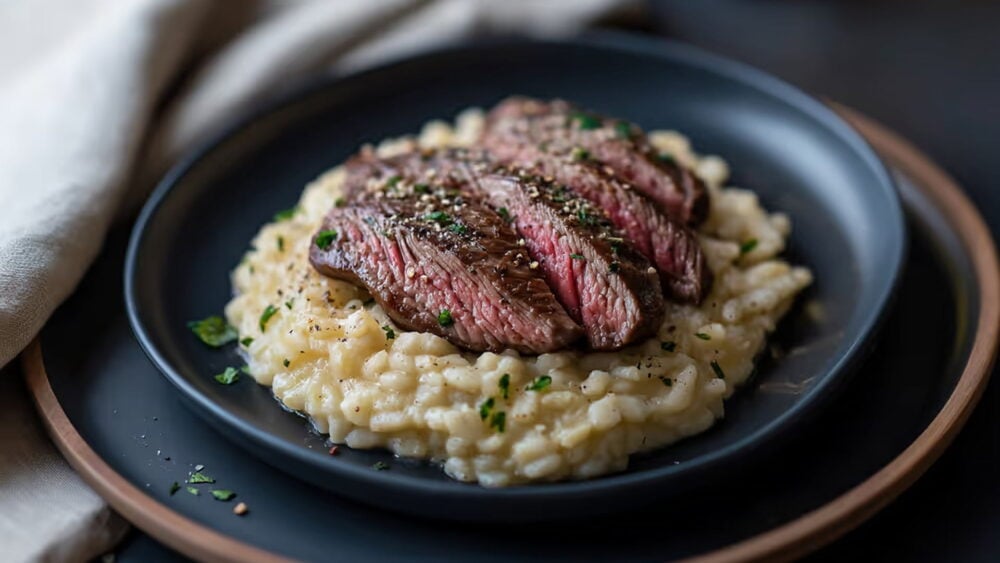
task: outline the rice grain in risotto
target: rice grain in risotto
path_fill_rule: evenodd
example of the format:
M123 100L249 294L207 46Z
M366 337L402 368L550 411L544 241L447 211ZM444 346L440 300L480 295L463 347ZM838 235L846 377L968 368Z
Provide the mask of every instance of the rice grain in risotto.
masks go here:
M235 296L225 309L229 322L253 342L242 348L255 381L268 386L285 406L305 414L334 442L357 448L386 448L401 456L439 460L450 477L493 487L538 481L588 478L624 469L631 453L657 448L708 429L724 412L724 400L751 374L755 357L798 292L811 283L811 272L778 259L790 230L789 220L780 213L767 213L752 192L723 186L729 174L725 160L694 154L686 138L676 132L655 131L648 134L653 145L702 177L710 188L711 215L698 232L716 282L701 306L670 304L657 338L613 353L569 351L538 356L462 352L440 336L399 330L362 288L317 274L308 261L309 243L328 209L338 201L344 173L336 167L307 186L292 218L265 225L255 237L252 249L232 274ZM431 121L417 137L383 142L377 149L382 155L409 149L414 142L424 147L463 146L476 139L484 123L481 111L468 110L453 125ZM261 315L270 306L275 312L264 322Z

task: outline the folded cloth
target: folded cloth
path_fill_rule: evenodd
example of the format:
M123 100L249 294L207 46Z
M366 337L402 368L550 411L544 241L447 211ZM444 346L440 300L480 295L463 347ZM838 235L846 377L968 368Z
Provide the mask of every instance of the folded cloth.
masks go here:
M0 368L9 363L37 333L56 307L71 293L98 251L115 216L128 216L155 181L183 151L249 105L299 77L325 69L350 70L468 36L511 32L549 36L572 33L609 12L635 9L635 3L621 0L392 0L341 1L157 0L25 0L0 3ZM42 560L83 560L105 551L121 535L122 523L66 465L40 431L21 385L6 371L0 374L0 543L5 561Z

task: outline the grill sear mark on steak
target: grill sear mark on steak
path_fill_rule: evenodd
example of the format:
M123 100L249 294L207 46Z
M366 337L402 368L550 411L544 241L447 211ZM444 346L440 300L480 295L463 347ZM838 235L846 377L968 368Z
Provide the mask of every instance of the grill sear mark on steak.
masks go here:
M622 237L599 208L568 190L526 171L496 167L481 150L452 149L445 151L414 152L383 159L361 154L348 163L347 189L361 199L386 197L405 183L399 182L387 190L381 189L378 179L408 178L423 191L440 190L469 199L483 199L506 220L510 221L523 237L522 244L537 264L530 264L542 273L559 300L575 320L584 326L591 348L605 350L616 349L654 334L662 320L665 307L654 267Z
M663 212L688 225L697 226L707 217L709 205L708 193L704 183L690 171L679 166L670 157L659 155L639 128L627 122L585 113L563 100L548 102L522 97L512 97L503 101L490 112L484 144L502 160L514 162L525 143L554 154L583 154L607 167L622 180L632 185L658 205Z
M710 289L712 276L696 234L681 223L660 212L652 201L621 180L613 169L579 151L588 152L576 145L535 143L539 136L531 119L511 117L513 101L503 102L495 111L506 117L495 118L494 122L503 124L488 130L483 142L498 160L529 168L567 185L577 194L589 200L604 211L631 243L657 267L664 292L678 302L699 303ZM517 107L535 108L535 102L520 101ZM564 117L558 117L557 127L566 130ZM546 114L541 120L550 121L550 115ZM548 104L536 103L548 109Z
M563 309L538 271L530 267L532 261L513 229L489 209L440 186L431 193L414 192L415 183L395 176L382 181L383 195L376 198L374 189L351 206L332 208L310 248L310 263L322 274L364 286L396 324L404 329L429 332L445 337L454 344L475 351L500 351L510 348L523 353L538 354L564 349L578 339L584 332ZM326 230L326 239L318 238ZM330 242L331 231L337 236Z

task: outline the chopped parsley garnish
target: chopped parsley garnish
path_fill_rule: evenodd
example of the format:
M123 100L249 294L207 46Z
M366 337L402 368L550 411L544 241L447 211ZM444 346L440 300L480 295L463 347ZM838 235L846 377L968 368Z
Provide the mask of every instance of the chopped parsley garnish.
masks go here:
M665 341L661 343L661 349L668 352L674 352L676 348L676 343L672 341Z
M573 253L569 255L572 259L581 260L585 260L585 257L582 255L577 253Z
M717 361L713 360L710 364L717 377L720 379L725 379L725 374L723 370Z
M614 126L616 134L619 138L625 139L630 138L631 134L631 128L628 123L623 121L619 121Z
M696 337L702 340L707 340L705 341L711 340L711 338L708 334L699 332L694 334Z
M335 207L340 208L344 207L346 204L345 198L339 197L335 199L334 204Z
M436 318L440 326L445 327L451 326L454 322L451 312L447 309L442 309Z
M178 482L173 482L168 493L172 496L180 489L180 486Z
M495 404L495 399L491 397L482 402L479 408L479 413L482 420L486 420L489 416Z
M580 209L577 213L577 217L581 224L588 225L593 225L597 223L597 218L593 215L589 214L586 210Z
M223 373L218 374L213 377L218 383L226 385L230 385L238 381L239 377L239 371L235 368L231 367L227 367Z
M754 250L758 244L758 240L756 238L752 238L740 244L740 254L744 255Z
M188 486L184 488L188 493L192 495L197 496L200 494L198 489Z
M338 237L338 232L335 230L323 230L316 235L315 243L317 247L323 250L327 250Z
M266 328L268 322L279 310L269 303L266 307L262 313L259 320L259 326L262 332L264 332Z
M662 376L658 377L664 385L668 387L672 387L674 381L670 378Z
M244 365L240 368L240 372L245 373L243 374L251 375L251 371L249 366L248 365Z
M497 412L492 415L490 422L490 427L495 428L498 432L503 433L505 430L506 412Z
M671 154L665 153L659 153L658 156L659 160L665 163L670 164L676 164L676 160Z
M199 471L195 471L197 472L191 474L187 482L189 484L208 484L215 483L214 479L204 474Z
M609 272L612 273L618 273L620 270L620 266L619 262L615 261L617 262L612 262L609 266Z
M298 210L297 206L277 212L272 219L277 222L285 221L292 218Z
M542 391L550 386L552 382L552 378L547 375L542 375L537 378L530 384L526 388L526 390L533 391Z
M370 467L376 471L382 471L390 469L390 466L386 463L382 461L377 461Z
M395 338L395 333L393 329L393 328L388 325L382 326L382 330L385 331L387 341Z
M500 207L497 212L500 217L506 222L510 223L512 219L507 207Z
M238 336L236 329L231 326L220 316L211 316L202 320L189 322L187 326L203 343L213 348L217 348L236 340Z
M255 340L251 337L246 337L241 340L240 339L240 344L244 346L245 347L249 347L252 343Z
M458 223L454 223L448 226L449 230L458 234L464 234L468 232L467 226Z
M278 236L276 241L278 250L282 252L284 251L284 237L282 236Z
M582 113L575 113L572 117L580 129L587 130L595 129L601 127L601 120L593 116Z
M390 188L395 187L398 182L402 179L400 175L396 175L389 178L386 183L386 186Z
M424 219L435 222L442 225L447 225L451 223L451 219L449 215L442 211L436 211L424 215Z
M284 359L283 360L283 366L287 368L288 367L290 366L290 360L286 358Z
M214 489L210 491L212 495L216 500L223 501L229 501L237 495L234 492L229 490Z
M429 185L422 183L418 183L413 186L413 192L420 194L428 194L432 192Z
M294 300L295 299L290 299L284 303L285 307L289 310L291 310L293 306Z
M589 159L590 155L589 151L586 150L581 147L574 147L571 151L570 156L571 160L575 162L580 162Z
M498 386L501 392L502 396L505 400L509 398L510 376L508 373L504 373L500 378L498 382Z

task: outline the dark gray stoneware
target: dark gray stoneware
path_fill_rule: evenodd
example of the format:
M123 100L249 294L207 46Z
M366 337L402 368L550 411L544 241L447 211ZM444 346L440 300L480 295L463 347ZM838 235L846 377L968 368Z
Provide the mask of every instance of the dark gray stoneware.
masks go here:
M654 499L678 496L691 487L733 478L745 465L776 447L836 395L869 347L895 287L905 251L905 228L892 180L865 142L825 106L786 84L754 70L681 45L620 37L601 36L561 43L505 41L448 49L348 77L324 79L289 94L230 128L216 140L199 149L168 175L142 212L129 245L125 276L126 305L133 328L146 353L201 417L249 451L290 474L361 501L396 510L435 517L506 521L604 513ZM216 384L210 376L239 361L234 350L210 351L190 335L185 322L220 312L230 295L229 274L258 228L278 210L293 206L306 182L343 160L362 143L412 132L430 118L448 118L467 106L487 106L512 93L567 98L589 108L634 121L647 129L672 128L685 132L699 151L725 156L733 171L733 184L754 189L768 208L788 213L795 227L787 257L812 268L818 282L803 298L817 300L827 312L825 323L813 324L796 308L778 334L783 346L798 353L761 366L759 375L728 404L725 420L705 434L653 453L634 457L627 472L589 481L527 486L493 490L451 481L431 464L393 459L383 451L346 451L331 458L303 419L279 409L267 390L245 381L233 388ZM380 472L369 469L376 460L387 461L393 469ZM768 390L798 387L796 394Z

